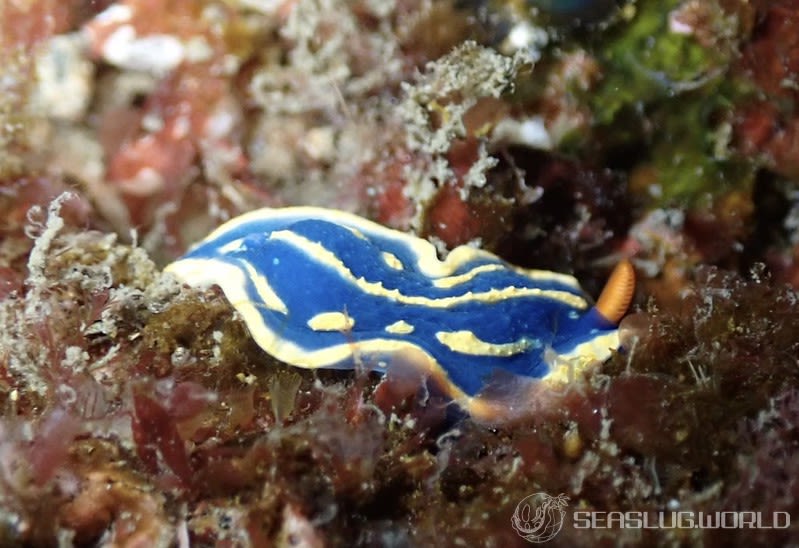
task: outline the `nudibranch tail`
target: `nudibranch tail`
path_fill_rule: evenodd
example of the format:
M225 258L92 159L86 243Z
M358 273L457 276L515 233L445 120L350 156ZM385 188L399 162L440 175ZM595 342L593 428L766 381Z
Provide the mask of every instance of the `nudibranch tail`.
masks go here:
M618 264L612 272L595 306L596 310L606 319L613 324L618 324L626 313L631 303L635 290L635 273L634 268L630 261L625 259Z

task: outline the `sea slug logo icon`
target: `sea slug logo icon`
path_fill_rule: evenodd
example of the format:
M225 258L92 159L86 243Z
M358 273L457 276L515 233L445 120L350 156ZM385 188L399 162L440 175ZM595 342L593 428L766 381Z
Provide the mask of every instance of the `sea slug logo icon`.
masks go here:
M569 498L564 494L560 494L556 498L545 493L536 493L526 497L519 502L511 519L512 526L522 538L530 542L537 543L547 542L556 536L562 528L566 508Z

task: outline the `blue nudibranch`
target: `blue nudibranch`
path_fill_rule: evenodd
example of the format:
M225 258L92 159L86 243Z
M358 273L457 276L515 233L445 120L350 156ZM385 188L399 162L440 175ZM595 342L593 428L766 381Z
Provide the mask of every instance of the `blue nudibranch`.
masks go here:
M225 223L166 269L191 286L218 285L243 318L255 341L268 353L286 363L305 368L352 368L357 361L374 370L409 364L434 381L450 397L474 416L489 418L497 414L498 403L488 394L509 378L565 380L573 368L606 359L619 346L618 325L632 298L635 273L627 260L618 265L596 305L592 307L576 279L569 275L512 266L489 252L466 246L456 247L441 261L432 243L345 212L312 207L255 210Z

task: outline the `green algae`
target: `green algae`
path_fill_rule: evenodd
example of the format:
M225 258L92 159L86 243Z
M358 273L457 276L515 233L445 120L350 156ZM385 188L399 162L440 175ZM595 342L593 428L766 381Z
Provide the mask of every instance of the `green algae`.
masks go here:
M674 22L675 12L684 3L674 0L637 2L635 17L614 27L593 46L601 65L603 77L598 86L590 91L585 98L594 114L596 132L603 148L627 147L636 142L647 143L643 162L654 169L650 204L655 207L676 203L691 205L708 193L715 195L734 189L748 188L753 179L754 167L729 151L730 123L733 106L750 92L745 82L730 78L730 68L736 57L738 42L745 37L744 13L727 13L717 2L704 6L711 19L690 30Z

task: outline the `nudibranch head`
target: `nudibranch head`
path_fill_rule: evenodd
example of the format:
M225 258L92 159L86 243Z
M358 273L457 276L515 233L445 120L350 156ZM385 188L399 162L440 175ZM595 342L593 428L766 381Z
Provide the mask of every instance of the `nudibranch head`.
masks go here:
M557 380L566 377L573 365L605 360L619 344L617 326L632 296L634 277L629 262L617 267L596 307L592 307L575 278L569 275L514 267L490 253L468 246L457 247L441 260L430 242L345 212L309 207L258 210L233 219L220 227L166 269L191 286L218 285L243 318L255 341L268 353L286 363L305 368L352 368L356 362L379 371L397 364L413 367L473 415L491 420L503 406L488 394L502 391L495 385L509 378Z

